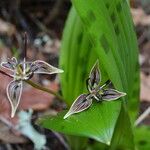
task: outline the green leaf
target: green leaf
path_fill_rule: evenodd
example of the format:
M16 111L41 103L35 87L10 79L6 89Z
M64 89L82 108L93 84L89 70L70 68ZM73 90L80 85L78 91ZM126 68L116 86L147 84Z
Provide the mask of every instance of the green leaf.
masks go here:
M118 118L117 123L115 128L114 133L109 150L118 150L116 149L125 150L133 150L135 149L134 144L134 139L132 130L130 121L129 116L123 105L122 105L120 114Z
M136 128L135 128L134 132L135 130L135 142L137 150L149 150L150 148L150 127L148 126L143 126L145 125L141 126L140 126Z
M63 133L73 135L89 137L94 139L100 142L105 143L109 145L111 141L113 134L115 126L120 110L120 103L119 101L113 102L114 101L110 102L105 102L99 103L94 102L91 107L87 110L81 113L74 115L71 116L67 119L63 119L64 115L65 115L66 111L60 113L55 117L47 117L39 119L38 124L45 128L57 131Z

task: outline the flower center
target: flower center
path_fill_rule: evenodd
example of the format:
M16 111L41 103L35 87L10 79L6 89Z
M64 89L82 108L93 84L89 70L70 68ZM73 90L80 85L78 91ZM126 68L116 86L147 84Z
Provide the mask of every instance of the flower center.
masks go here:
M27 80L32 77L33 73L30 69L30 65L31 64L27 63L22 62L24 63L20 63L16 66L15 73L15 79L18 80Z

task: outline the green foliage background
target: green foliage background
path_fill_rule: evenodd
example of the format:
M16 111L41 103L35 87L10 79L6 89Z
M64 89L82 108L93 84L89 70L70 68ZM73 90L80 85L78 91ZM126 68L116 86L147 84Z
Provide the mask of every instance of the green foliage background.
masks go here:
M139 76L138 53L137 42L135 34L129 6L126 0L72 0L73 5L68 16L64 30L62 41L62 45L60 57L60 67L65 71L61 76L61 85L64 98L69 107L79 94L86 92L85 83L91 68L97 59L99 60L102 77L102 84L108 79L110 79L117 90L127 93L127 96L121 99L116 101L99 103L93 102L93 105L87 110L81 113L72 116L65 120L63 118L66 111L59 114L55 117L44 118L39 121L41 125L47 128L67 134L81 136L89 137L99 142L100 143L92 145L104 149L116 150L118 148L124 150L130 149L131 150L135 149L131 123L135 120L135 116L137 115L139 95ZM91 147L86 146L89 150Z

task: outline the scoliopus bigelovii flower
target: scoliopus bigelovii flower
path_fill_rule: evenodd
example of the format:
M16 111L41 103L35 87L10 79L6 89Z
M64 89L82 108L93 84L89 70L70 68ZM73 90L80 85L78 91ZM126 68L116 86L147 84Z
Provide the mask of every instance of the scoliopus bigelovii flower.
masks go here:
M8 84L7 89L7 96L11 105L11 117L14 117L16 111L19 104L22 92L23 81L25 81L31 79L34 74L49 74L62 73L63 71L63 70L56 68L49 64L44 61L40 60L38 60L31 62L27 62L25 58L24 59L24 60L20 62L19 63L15 57L12 57L10 60L9 58L7 62L2 62L0 66L12 72L8 75L14 79Z
M101 79L101 75L99 67L99 64L97 60L96 62L92 68L90 72L89 77L86 81L86 85L87 87L88 93L84 94L82 94L75 100L67 113L64 117L64 119L65 119L71 115L77 113L81 112L87 109L91 106L92 102L94 99L99 102L100 101L109 101L116 100L126 95L126 93L120 92L116 90L111 88L107 88L107 86L111 83L108 79L104 85L100 86Z

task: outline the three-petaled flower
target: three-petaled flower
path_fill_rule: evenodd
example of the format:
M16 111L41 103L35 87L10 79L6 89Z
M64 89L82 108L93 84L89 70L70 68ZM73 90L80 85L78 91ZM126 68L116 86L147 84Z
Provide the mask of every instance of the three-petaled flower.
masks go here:
M99 64L97 60L95 64L92 68L89 77L86 81L87 88L89 93L85 94L81 94L73 103L66 115L64 116L64 120L65 119L71 115L77 113L81 112L87 109L91 106L93 99L97 100L98 101L108 101L117 100L117 99L126 95L126 93L120 92L114 89L110 88L106 88L110 82L106 82L104 85L100 86L101 79L101 75L99 67Z
M14 80L10 82L7 87L7 96L11 105L11 117L14 117L16 111L19 104L22 92L23 81L29 80L35 74L48 74L61 73L64 71L62 70L52 66L44 61L40 60L32 61L34 62L29 62L25 61L25 57L23 61L19 62L18 63L17 59L14 57L10 59L9 58L7 62L2 62L0 66L11 71L11 74L9 74L13 79Z

